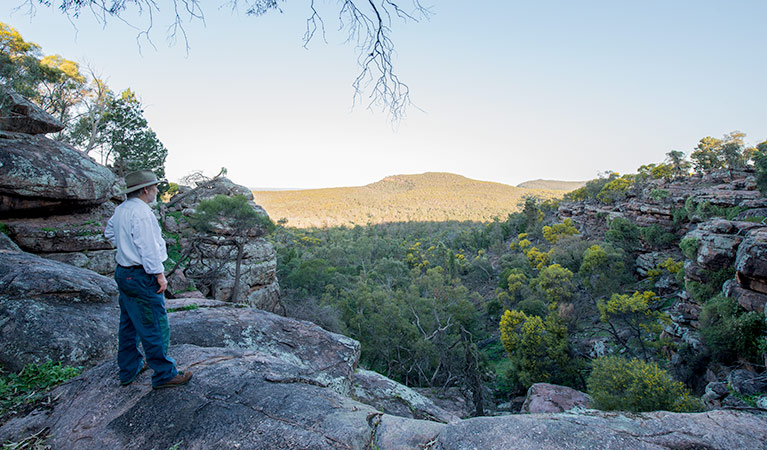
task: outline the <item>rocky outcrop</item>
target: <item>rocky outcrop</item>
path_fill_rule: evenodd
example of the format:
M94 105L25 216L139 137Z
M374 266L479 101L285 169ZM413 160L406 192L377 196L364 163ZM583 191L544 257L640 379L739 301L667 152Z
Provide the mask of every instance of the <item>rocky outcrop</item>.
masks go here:
M392 415L409 418L421 419L445 423L457 421L459 417L435 405L433 401L412 389L393 381L382 375L372 371L359 369L354 373L352 397L361 402L374 407L380 411Z
M745 289L758 292L763 294L767 294L767 227L762 226L758 229L748 234L745 240L738 250L737 255L737 260L735 267L738 284Z
M617 217L623 217L640 226L658 225L667 230L683 234L690 230L691 226L707 219L697 214L696 205L709 205L722 208L737 208L742 211L740 217L749 217L749 210L758 211L767 207L767 200L757 189L753 169L742 170L721 170L703 175L697 175L669 180L662 179L650 180L634 186L627 192L624 200L611 204L580 202L561 202L558 213L561 218L571 218L585 238L602 238L606 230L608 221ZM684 211L686 219L681 222L677 216L689 207L690 211Z
M0 131L0 215L7 217L11 216L22 217L44 216L57 213L69 213L98 205L109 199L116 179L110 170L66 144L48 139L43 136Z
M0 348L0 363L10 370L18 371L31 362L38 363L49 359L77 366L90 366L114 352L116 345L116 336L119 311L117 307L117 289L114 281L90 271L31 255L4 243L0 252L0 339L4 343Z
M112 358L55 389L50 395L56 401L23 417L13 418L0 427L0 440L16 440L46 429L52 449L125 448L171 448L182 444L185 448L298 449L435 449L640 448L655 449L688 448L726 449L735 448L763 448L767 438L767 416L738 411L712 411L707 413L683 414L661 412L634 414L577 409L565 414L532 414L477 418L446 423L396 416L357 401L328 381L356 365L357 350L350 339L329 333L313 325L246 308L219 308L169 313L174 340L199 342L172 345L170 351L181 367L195 372L190 384L176 389L152 391L149 371L142 374L128 387L120 386L116 377L117 367ZM245 317L225 332L216 333L215 329L231 319L233 309ZM244 325L250 321L266 330L258 337Z
M272 245L262 237L265 233L264 226L256 226L236 236L231 228L220 226L210 233L199 233L192 228L187 219L192 215L201 201L220 195L229 196L241 195L246 198L250 207L259 214L266 216L266 212L253 202L252 193L246 187L237 185L222 176L199 183L195 189L184 188L168 202L163 222L164 230L179 236L177 242L188 259L179 269L184 278L194 283L204 296L220 300L236 300L274 313L283 309L279 301L279 287L276 276L276 253ZM241 246L242 251L239 269L239 283L235 293L235 279L238 272L237 255Z
M584 393L568 387L549 384L550 383L535 383L528 389L526 398L521 410L522 413L553 413L564 412L576 408L588 408L590 401L590 397Z
M33 135L57 132L63 130L64 125L59 121L35 104L14 91L4 86L0 86L0 130L23 133Z
M293 367L290 377L299 378L305 382L329 388L345 395L350 394L353 374L360 356L360 346L358 342L347 337L328 332L313 323L285 318L258 309L229 307L225 308L202 308L194 310L173 312L169 316L171 331L171 344L191 344L208 347L234 348L261 352L291 363ZM277 382L283 375L276 373L270 378Z

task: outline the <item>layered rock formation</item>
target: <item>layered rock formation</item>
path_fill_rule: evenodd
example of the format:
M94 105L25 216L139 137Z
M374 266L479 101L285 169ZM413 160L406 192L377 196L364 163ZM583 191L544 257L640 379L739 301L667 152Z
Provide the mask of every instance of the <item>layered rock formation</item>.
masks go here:
M46 138L42 134L61 130L63 126L44 111L15 93L2 91L13 100L10 107L11 113L0 120L0 215L4 230L24 251L105 274L111 274L114 269L114 251L112 246L102 235L104 226L115 208L110 201L116 181L115 175L108 169L69 145Z
M117 288L114 280L70 265L45 259L23 252L4 235L0 233L0 341L4 342L0 347L0 365L17 372L30 363L41 363L48 359L75 366L90 366L115 352L116 348L116 337L119 313L117 302Z
M128 387L119 386L115 361L104 362L53 391L54 404L9 421L0 427L0 440L15 440L46 429L52 449L128 448L230 448L253 449L398 449L615 448L660 449L683 448L729 449L734 448L763 448L767 438L767 416L723 410L694 414L682 414L661 412L638 414L610 413L579 409L563 414L531 414L456 420L427 400L410 401L408 408L387 410L385 405L417 397L397 397L407 389L377 375L375 383L359 382L370 373L355 370L360 345L349 338L329 333L310 323L293 320L249 308L221 307L169 313L174 343L169 351L183 368L195 371L191 383L181 388L152 391L149 373L143 373ZM410 418L418 415L429 416L433 421ZM434 420L441 414L447 423Z
M178 236L177 242L185 259L177 270L187 280L191 280L204 296L220 300L235 300L269 311L276 312L282 310L279 300L279 287L276 275L276 254L272 245L263 236L266 230L260 225L247 230L239 238L232 228L218 226L213 233L200 233L195 231L188 221L201 201L220 195L230 197L238 195L245 197L250 207L259 214L266 216L266 212L253 202L253 195L247 188L233 183L223 176L199 183L194 189L183 190L168 202L163 224L165 230ZM242 246L237 292L234 292L237 269L238 246Z

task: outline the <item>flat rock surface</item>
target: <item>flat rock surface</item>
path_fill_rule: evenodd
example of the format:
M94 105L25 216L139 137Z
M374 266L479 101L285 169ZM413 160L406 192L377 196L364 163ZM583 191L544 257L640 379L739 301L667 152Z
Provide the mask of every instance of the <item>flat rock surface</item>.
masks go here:
M192 344L204 347L218 347L237 348L263 352L284 360L301 369L300 374L282 375L276 372L270 376L275 380L297 376L307 382L327 387L344 394L350 393L352 376L360 355L360 343L345 336L328 332L313 323L286 318L253 308L229 308L219 307L173 312L169 314L172 344Z
M752 414L747 412L718 410L705 413L688 414L661 412L638 414L604 412L588 410L581 413L515 415L499 417L487 417L471 419L447 426L439 435L434 449L447 450L481 449L485 450L516 449L524 450L543 449L614 449L618 450L657 449L767 449L767 415Z

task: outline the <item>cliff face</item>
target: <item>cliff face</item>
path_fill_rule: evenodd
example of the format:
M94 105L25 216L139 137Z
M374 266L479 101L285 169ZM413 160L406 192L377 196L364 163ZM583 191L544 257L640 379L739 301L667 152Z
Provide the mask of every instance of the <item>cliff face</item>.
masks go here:
M709 292L704 295L700 289L686 289L686 286L704 285L711 286L713 294L722 293L734 299L747 311L765 312L767 296L767 227L761 221L767 214L767 199L757 189L753 170L721 170L712 173L668 180L652 180L631 188L626 194L625 199L607 205L595 202L563 202L559 209L561 218L570 218L586 237L603 238L611 220L622 217L639 226L659 226L664 231L675 235L677 239L663 245L640 242L642 248L637 254L636 267L639 278L647 277L647 273L668 257L684 261L684 280L681 284L668 283L664 295L676 298L669 310L673 323L666 327L665 333L700 353L705 352L700 335L700 314ZM700 390L705 383L725 379L731 369L713 364L705 374L700 374ZM678 353L671 359L678 369L689 362ZM685 253L680 252L680 241Z

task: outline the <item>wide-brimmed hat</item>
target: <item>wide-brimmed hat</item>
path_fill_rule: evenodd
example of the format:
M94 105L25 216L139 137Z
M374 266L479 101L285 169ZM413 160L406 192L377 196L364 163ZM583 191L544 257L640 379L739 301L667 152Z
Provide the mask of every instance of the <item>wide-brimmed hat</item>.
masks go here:
M127 174L125 177L126 189L120 192L119 195L123 195L143 188L149 186L165 182L167 180L158 179L155 174L155 173L149 170L142 170Z

